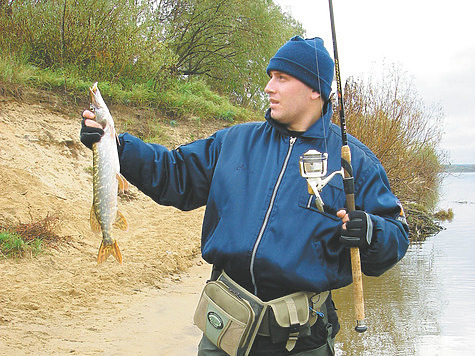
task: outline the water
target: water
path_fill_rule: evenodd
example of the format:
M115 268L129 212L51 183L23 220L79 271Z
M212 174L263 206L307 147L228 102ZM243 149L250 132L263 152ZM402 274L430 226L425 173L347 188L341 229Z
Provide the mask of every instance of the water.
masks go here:
M444 179L439 207L443 209L453 208L454 216L452 222L442 223L446 229L422 242L411 244L406 255L397 265L380 277L364 277L364 288L367 331L363 334L359 334L354 331L355 322L351 286L335 292L334 297L339 313L342 328L336 339L337 355L419 355L423 356L444 355L475 355L475 239L474 235L475 183L475 173L464 173L456 175L451 175Z

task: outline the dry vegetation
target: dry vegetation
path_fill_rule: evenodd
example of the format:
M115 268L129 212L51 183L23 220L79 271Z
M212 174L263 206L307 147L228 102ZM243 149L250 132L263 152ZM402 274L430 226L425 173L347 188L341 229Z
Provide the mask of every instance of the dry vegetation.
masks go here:
M7 226L0 224L0 232L3 236L0 240L0 252L3 257L21 257L30 256L36 253L40 253L42 249L42 245L46 245L53 248L58 248L59 244L66 242L68 237L59 235L55 232L57 227L60 222L59 218L48 213L45 218L27 223L20 223L15 225Z
M347 121L348 132L357 137L371 149L379 159L387 172L392 189L403 202L411 204L416 203L428 212L434 208L437 201L441 173L443 169L444 153L440 151L439 144L442 134L443 113L441 108L437 106L427 107L415 90L410 80L397 68L387 68L384 72L384 77L378 82L373 79L365 81L361 79L352 79L347 82L345 89L345 110Z

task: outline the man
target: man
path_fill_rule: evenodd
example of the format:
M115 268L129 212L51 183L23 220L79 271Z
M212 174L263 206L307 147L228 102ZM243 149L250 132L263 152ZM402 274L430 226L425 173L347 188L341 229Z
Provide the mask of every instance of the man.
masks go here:
M206 205L202 231L202 257L214 267L213 280L222 270L243 289L265 302L301 291L320 293L345 286L352 282L349 247L360 246L363 273L377 277L403 258L408 246L407 228L399 201L391 192L384 169L371 151L352 136L347 137L351 149L357 211L346 215L342 176L336 176L320 191L325 211L318 210L313 195L309 194L306 181L299 173L299 157L312 148L328 154L328 171L333 172L341 169L341 130L330 121L332 110L329 98L333 76L334 64L320 38L306 39L296 36L282 46L270 61L267 69L270 79L265 89L271 101L264 122L240 124L217 132L211 137L188 144L171 151L160 145L146 143L127 133L120 135L119 154L122 174L133 184L159 204L171 205L183 210L189 210ZM285 330L283 339L260 329L253 343L250 355L333 355L334 338L340 328L330 293L315 323L304 334L299 328L296 343L292 344L287 338L291 331ZM85 110L81 139L88 146L100 139L101 130L94 127L93 114ZM204 335L200 344L198 355L227 355Z

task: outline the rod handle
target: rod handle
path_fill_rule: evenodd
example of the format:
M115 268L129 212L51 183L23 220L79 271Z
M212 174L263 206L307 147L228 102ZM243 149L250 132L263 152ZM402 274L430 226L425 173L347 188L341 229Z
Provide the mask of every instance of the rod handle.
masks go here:
M361 265L359 248L355 247L350 248L352 269L353 283L353 291L354 301L356 320L357 324L355 328L356 331L361 333L365 332L367 328L364 321L365 317L364 304L363 285L362 278Z
M352 270L354 305L357 324L355 328L356 331L361 333L367 330L364 320L365 319L363 287L360 254L359 248L353 246L350 250ZM351 152L348 144L341 147L341 159L347 162L342 166L351 168ZM351 211L355 210L355 203L354 192L345 192L346 196L347 210ZM344 178L352 178L352 172L344 168Z

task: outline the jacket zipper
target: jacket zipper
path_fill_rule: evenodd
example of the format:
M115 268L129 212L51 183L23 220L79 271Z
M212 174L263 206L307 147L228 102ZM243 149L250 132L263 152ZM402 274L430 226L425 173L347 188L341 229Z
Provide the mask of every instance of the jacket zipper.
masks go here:
M254 295L258 296L257 295L257 286L254 273L254 267L255 259L258 247L262 238L270 216L275 200L277 192L282 180L289 161L293 146L296 141L296 137L291 137L290 139L288 151L276 183L274 187L273 191L268 208L266 212L265 217L252 251L250 266L250 272L252 281L254 288Z

